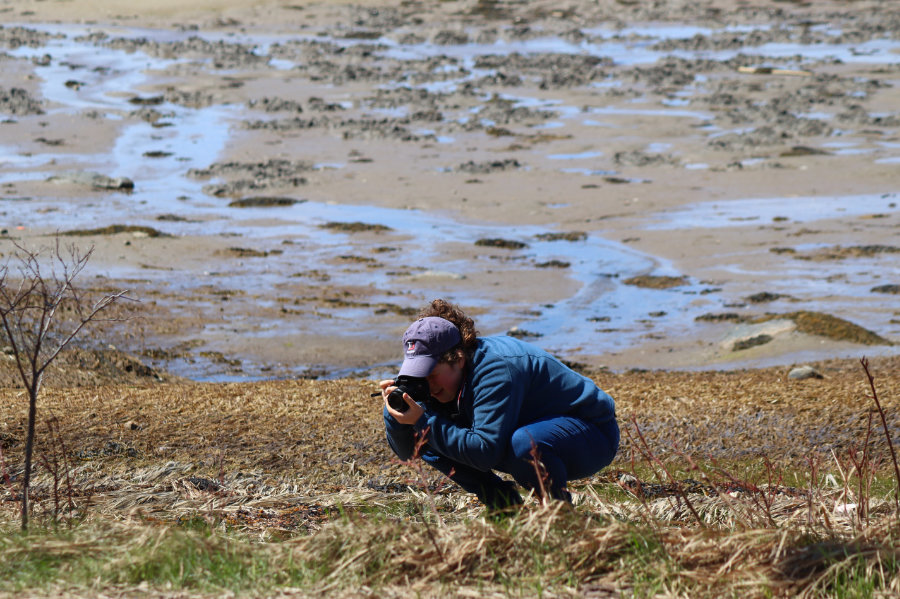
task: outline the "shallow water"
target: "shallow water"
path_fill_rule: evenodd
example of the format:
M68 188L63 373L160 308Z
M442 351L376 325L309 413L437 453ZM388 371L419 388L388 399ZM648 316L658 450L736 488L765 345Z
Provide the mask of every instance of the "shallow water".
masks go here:
M649 230L660 230L739 227L785 221L804 223L835 218L852 217L877 213L888 214L900 213L900 193L892 194L869 194L838 196L783 197L734 199L723 202L712 201L693 204L679 209L651 215L650 219L658 221L644 227Z

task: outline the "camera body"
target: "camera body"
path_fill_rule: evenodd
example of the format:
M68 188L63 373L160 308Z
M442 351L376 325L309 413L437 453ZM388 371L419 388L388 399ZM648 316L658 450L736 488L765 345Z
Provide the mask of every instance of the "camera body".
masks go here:
M399 412L404 412L408 410L409 406L403 398L403 394L407 393L412 399L418 403L424 403L431 397L429 384L426 378L400 375L394 381L394 386L398 387L390 393L387 400L390 407Z

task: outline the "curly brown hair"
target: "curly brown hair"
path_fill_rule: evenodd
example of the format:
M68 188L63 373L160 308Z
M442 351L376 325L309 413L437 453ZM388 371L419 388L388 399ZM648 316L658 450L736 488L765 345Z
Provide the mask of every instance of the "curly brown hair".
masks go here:
M432 317L441 317L456 325L461 335L461 343L442 355L440 361L450 363L454 362L460 357L465 357L467 365L471 363L471 358L477 346L477 340L478 332L475 328L474 321L457 305L441 299L435 299L418 313L417 318Z

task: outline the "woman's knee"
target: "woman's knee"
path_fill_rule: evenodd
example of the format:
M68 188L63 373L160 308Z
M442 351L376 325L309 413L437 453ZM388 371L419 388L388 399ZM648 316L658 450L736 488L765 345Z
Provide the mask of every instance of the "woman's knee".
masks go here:
M536 447L539 452L540 448L527 428L520 428L513 432L510 442L510 450L513 458L520 460L528 460L532 458Z

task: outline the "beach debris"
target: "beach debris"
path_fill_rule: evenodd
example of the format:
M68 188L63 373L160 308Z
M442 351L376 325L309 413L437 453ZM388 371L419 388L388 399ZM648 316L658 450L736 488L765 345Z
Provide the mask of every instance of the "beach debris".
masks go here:
M164 96L160 95L155 96L147 97L140 97L136 96L129 99L129 103L134 105L145 106L154 106L162 104L165 100Z
M671 155L667 154L657 154L649 153L639 150L623 151L616 152L613 156L613 160L616 165L624 165L641 167L648 166L671 165L679 165L678 159ZM616 182L630 182L626 178L621 181L607 181L611 183Z
M343 232L355 233L362 232L383 232L393 230L389 227L384 225L359 222L344 222L332 221L319 225L319 228L335 230Z
M732 312L727 313L707 313L695 317L695 321L706 322L747 322L751 317Z
M900 285L894 284L885 284L887 285L882 285L871 288L870 291L876 293L896 294L900 294Z
M569 268L572 264L569 262L555 259L551 259L551 260L543 262L537 263L534 265L539 268L561 268L559 269Z
M764 303L773 301L784 298L788 298L789 296L783 294L775 293L764 291L749 296L745 298L745 300L754 303Z
M72 230L60 233L60 235L67 236L83 236L106 235L115 235L123 233L129 233L136 237L170 237L172 236L150 227L135 225L125 225L116 224L94 229L84 229Z
M872 245L848 246L841 246L839 245L821 249L805 254L798 254L794 256L796 259L813 261L840 260L848 258L869 258L878 256L884 254L891 254L900 253L900 247L880 244L870 244Z
M664 289L686 285L689 279L685 276L676 277L671 276L638 275L640 276L631 277L623 281L624 284L645 288L660 289Z
M251 108L258 108L270 113L273 112L289 112L298 114L303 112L301 104L295 100L276 97L265 97L261 99L252 99L247 102L247 106Z
M388 303L379 303L373 308L373 313L378 314L382 314L391 313L400 315L406 317L413 317L419 312L417 307L404 306ZM327 374L327 371L323 370L322 375Z
M56 147L65 145L65 139L49 139L45 137L38 137L33 140L37 143L40 143L45 145L50 146Z
M289 206L300 203L306 202L306 200L299 200L294 198L286 197L254 196L231 201L228 205L230 207L244 208L257 207L280 207Z
M432 39L432 43L439 45L466 45L469 41L469 35L463 31L448 30L444 29L436 33Z
M780 153L780 157L791 157L817 155L832 155L830 152L823 150L806 146L798 145L791 148Z
M316 167L313 163L301 160L293 161L285 159L268 159L260 162L240 162L234 161L215 163L206 168L188 170L188 176L201 179L214 177L223 178L237 178L226 183L215 183L204 186L204 193L219 197L225 196L238 197L243 196L248 191L252 193L271 188L297 187L308 183L303 173L315 171Z
M540 333L534 332L523 329L517 326L514 326L507 330L506 334L509 336L519 338L524 338L528 337L537 338L544 336Z
M164 114L153 108L145 107L141 108L130 112L128 116L133 118L137 118L149 123L154 124L165 117L170 117L175 116L171 113Z
M510 240L499 238L483 238L476 240L475 245L485 247L493 247L507 249L522 249L528 247L526 243L514 240Z
M900 125L900 119L894 114L887 114L871 113L866 108L859 104L852 104L843 111L837 114L836 118L839 122L857 125L875 127L895 127Z
M61 184L66 184L87 185L97 189L132 191L135 186L134 182L127 177L110 177L96 172L88 171L78 171L78 172L56 175L49 177L46 181Z
M580 231L571 231L569 232L557 232L537 234L535 237L542 241L556 241L561 240L573 242L579 241L583 241L587 239L587 233Z
M485 134L495 137L514 136L515 134L511 130L502 127L490 126L485 129Z
M800 380L811 379L809 378L821 379L825 377L820 372L813 367L808 365L797 367L789 371L788 377L791 379Z
M738 73L753 74L771 75L794 76L813 76L812 72L804 70L756 66L741 66L737 68Z
M346 254L336 257L341 261L355 263L365 264L370 267L377 267L381 266L375 258L350 254Z
M732 351L740 351L771 342L774 338L773 336L766 334L761 334L756 336L736 341L732 346Z
M492 172L509 170L521 168L523 166L517 159L503 159L477 163L471 160L461 164L457 167L457 171L475 174L487 174Z
M227 255L241 258L256 257L268 257L269 252L250 248L236 247L231 247L224 250L218 251L217 254L222 255Z
M9 89L0 88L0 113L11 114L15 116L39 115L44 114L41 101L33 97L25 90L21 88L14 87Z

